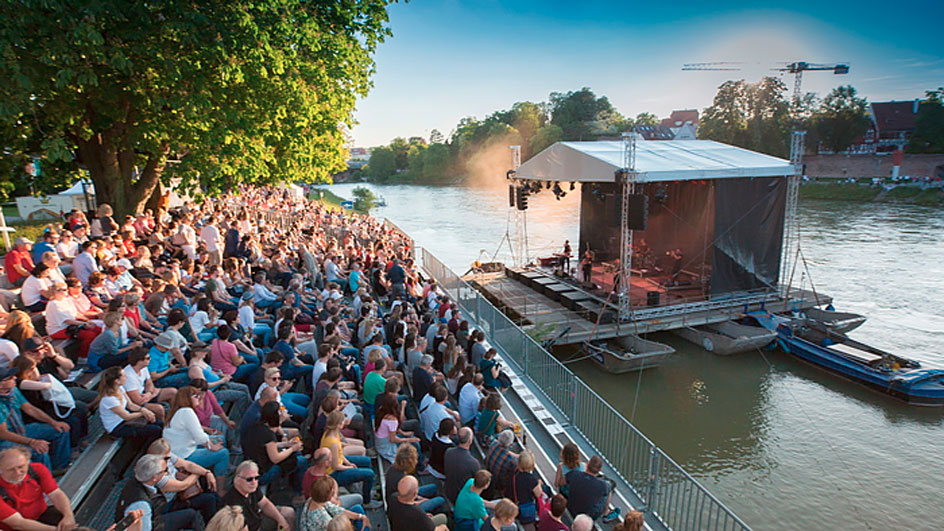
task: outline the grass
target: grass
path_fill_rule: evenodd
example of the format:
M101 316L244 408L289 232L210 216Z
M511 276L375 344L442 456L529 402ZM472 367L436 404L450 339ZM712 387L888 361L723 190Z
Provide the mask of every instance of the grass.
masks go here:
M919 187L913 186L898 186L889 191L885 197L888 201L913 201L922 191Z
M10 234L10 239L11 245L16 238L21 237L25 237L35 242L41 240L44 229L49 222L47 221L37 221L33 222L11 222L6 225L17 230ZM5 254L8 250L2 238L0 238L0 248Z
M914 204L922 206L937 207L944 207L944 191L940 188L930 188L923 190L911 200Z
M817 199L851 201L871 201L882 191L878 188L849 183L803 183L799 189L799 197L806 199Z
M310 200L321 202L326 207L333 210L341 210L341 202L347 200L324 188L315 188L313 193L309 197Z

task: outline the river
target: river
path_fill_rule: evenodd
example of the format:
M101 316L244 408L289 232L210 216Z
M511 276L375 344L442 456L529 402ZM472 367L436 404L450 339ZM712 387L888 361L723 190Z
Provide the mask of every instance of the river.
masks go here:
M944 451L944 409L915 408L793 360L778 351L729 357L714 356L670 334L657 337L679 351L664 367L639 374L613 376L586 361L570 367L752 527L759 529L803 528L866 529L900 528L944 529ZM800 204L801 245L817 290L835 297L836 308L866 314L869 321L851 334L855 338L944 368L944 212L906 205L805 201ZM458 273L463 274L474 260L491 258L508 226L507 192L502 188L367 186L386 199L388 206L373 212L396 223ZM558 250L565 238L577 242L578 193L571 193L560 202L547 193L532 198L528 216L530 257ZM332 185L331 190L348 198L355 185ZM503 244L497 258L508 260L508 246Z

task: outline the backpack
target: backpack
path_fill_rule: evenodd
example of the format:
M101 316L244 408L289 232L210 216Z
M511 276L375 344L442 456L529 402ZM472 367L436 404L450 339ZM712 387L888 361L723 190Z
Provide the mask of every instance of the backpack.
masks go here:
M18 509L16 502L4 487L0 484L0 498L12 508L17 511ZM40 484L40 479L38 473L34 469L31 462L27 470L27 479L32 479L38 484Z

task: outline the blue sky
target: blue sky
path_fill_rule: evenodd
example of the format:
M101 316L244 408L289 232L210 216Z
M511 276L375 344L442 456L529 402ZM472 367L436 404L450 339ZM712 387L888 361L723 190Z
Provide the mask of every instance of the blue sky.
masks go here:
M572 2L555 1L519 2L481 1L475 2L415 0L388 7L393 35L376 53L377 71L371 93L359 102L355 117L359 124L352 130L355 145L368 147L387 143L396 136L427 136L435 128L447 136L462 116L482 117L520 101L546 101L550 93L577 90L585 86L608 98L623 115L651 112L662 118L674 109L708 107L719 84L731 78L756 81L779 61L846 62L852 67L849 76L836 76L828 72L808 72L804 77L803 90L824 94L839 84L851 84L871 101L905 100L923 96L925 90L944 85L944 39L939 27L944 14L944 2L840 2L800 0L792 3L744 2L715 5L705 2ZM684 62L744 61L742 72L681 72ZM792 88L792 76L784 75L784 81Z

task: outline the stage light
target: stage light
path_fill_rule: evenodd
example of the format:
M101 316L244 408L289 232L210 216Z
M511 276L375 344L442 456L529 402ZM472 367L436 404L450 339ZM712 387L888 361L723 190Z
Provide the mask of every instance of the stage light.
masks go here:
M570 184L570 191L574 191L576 186L575 182L571 181Z
M654 194L654 198L660 203L665 203L668 197L667 190L663 187L659 187Z
M516 173L516 170L508 170L506 173L506 179L512 179Z
M547 189L551 189L552 185L550 181L547 181L546 186Z

